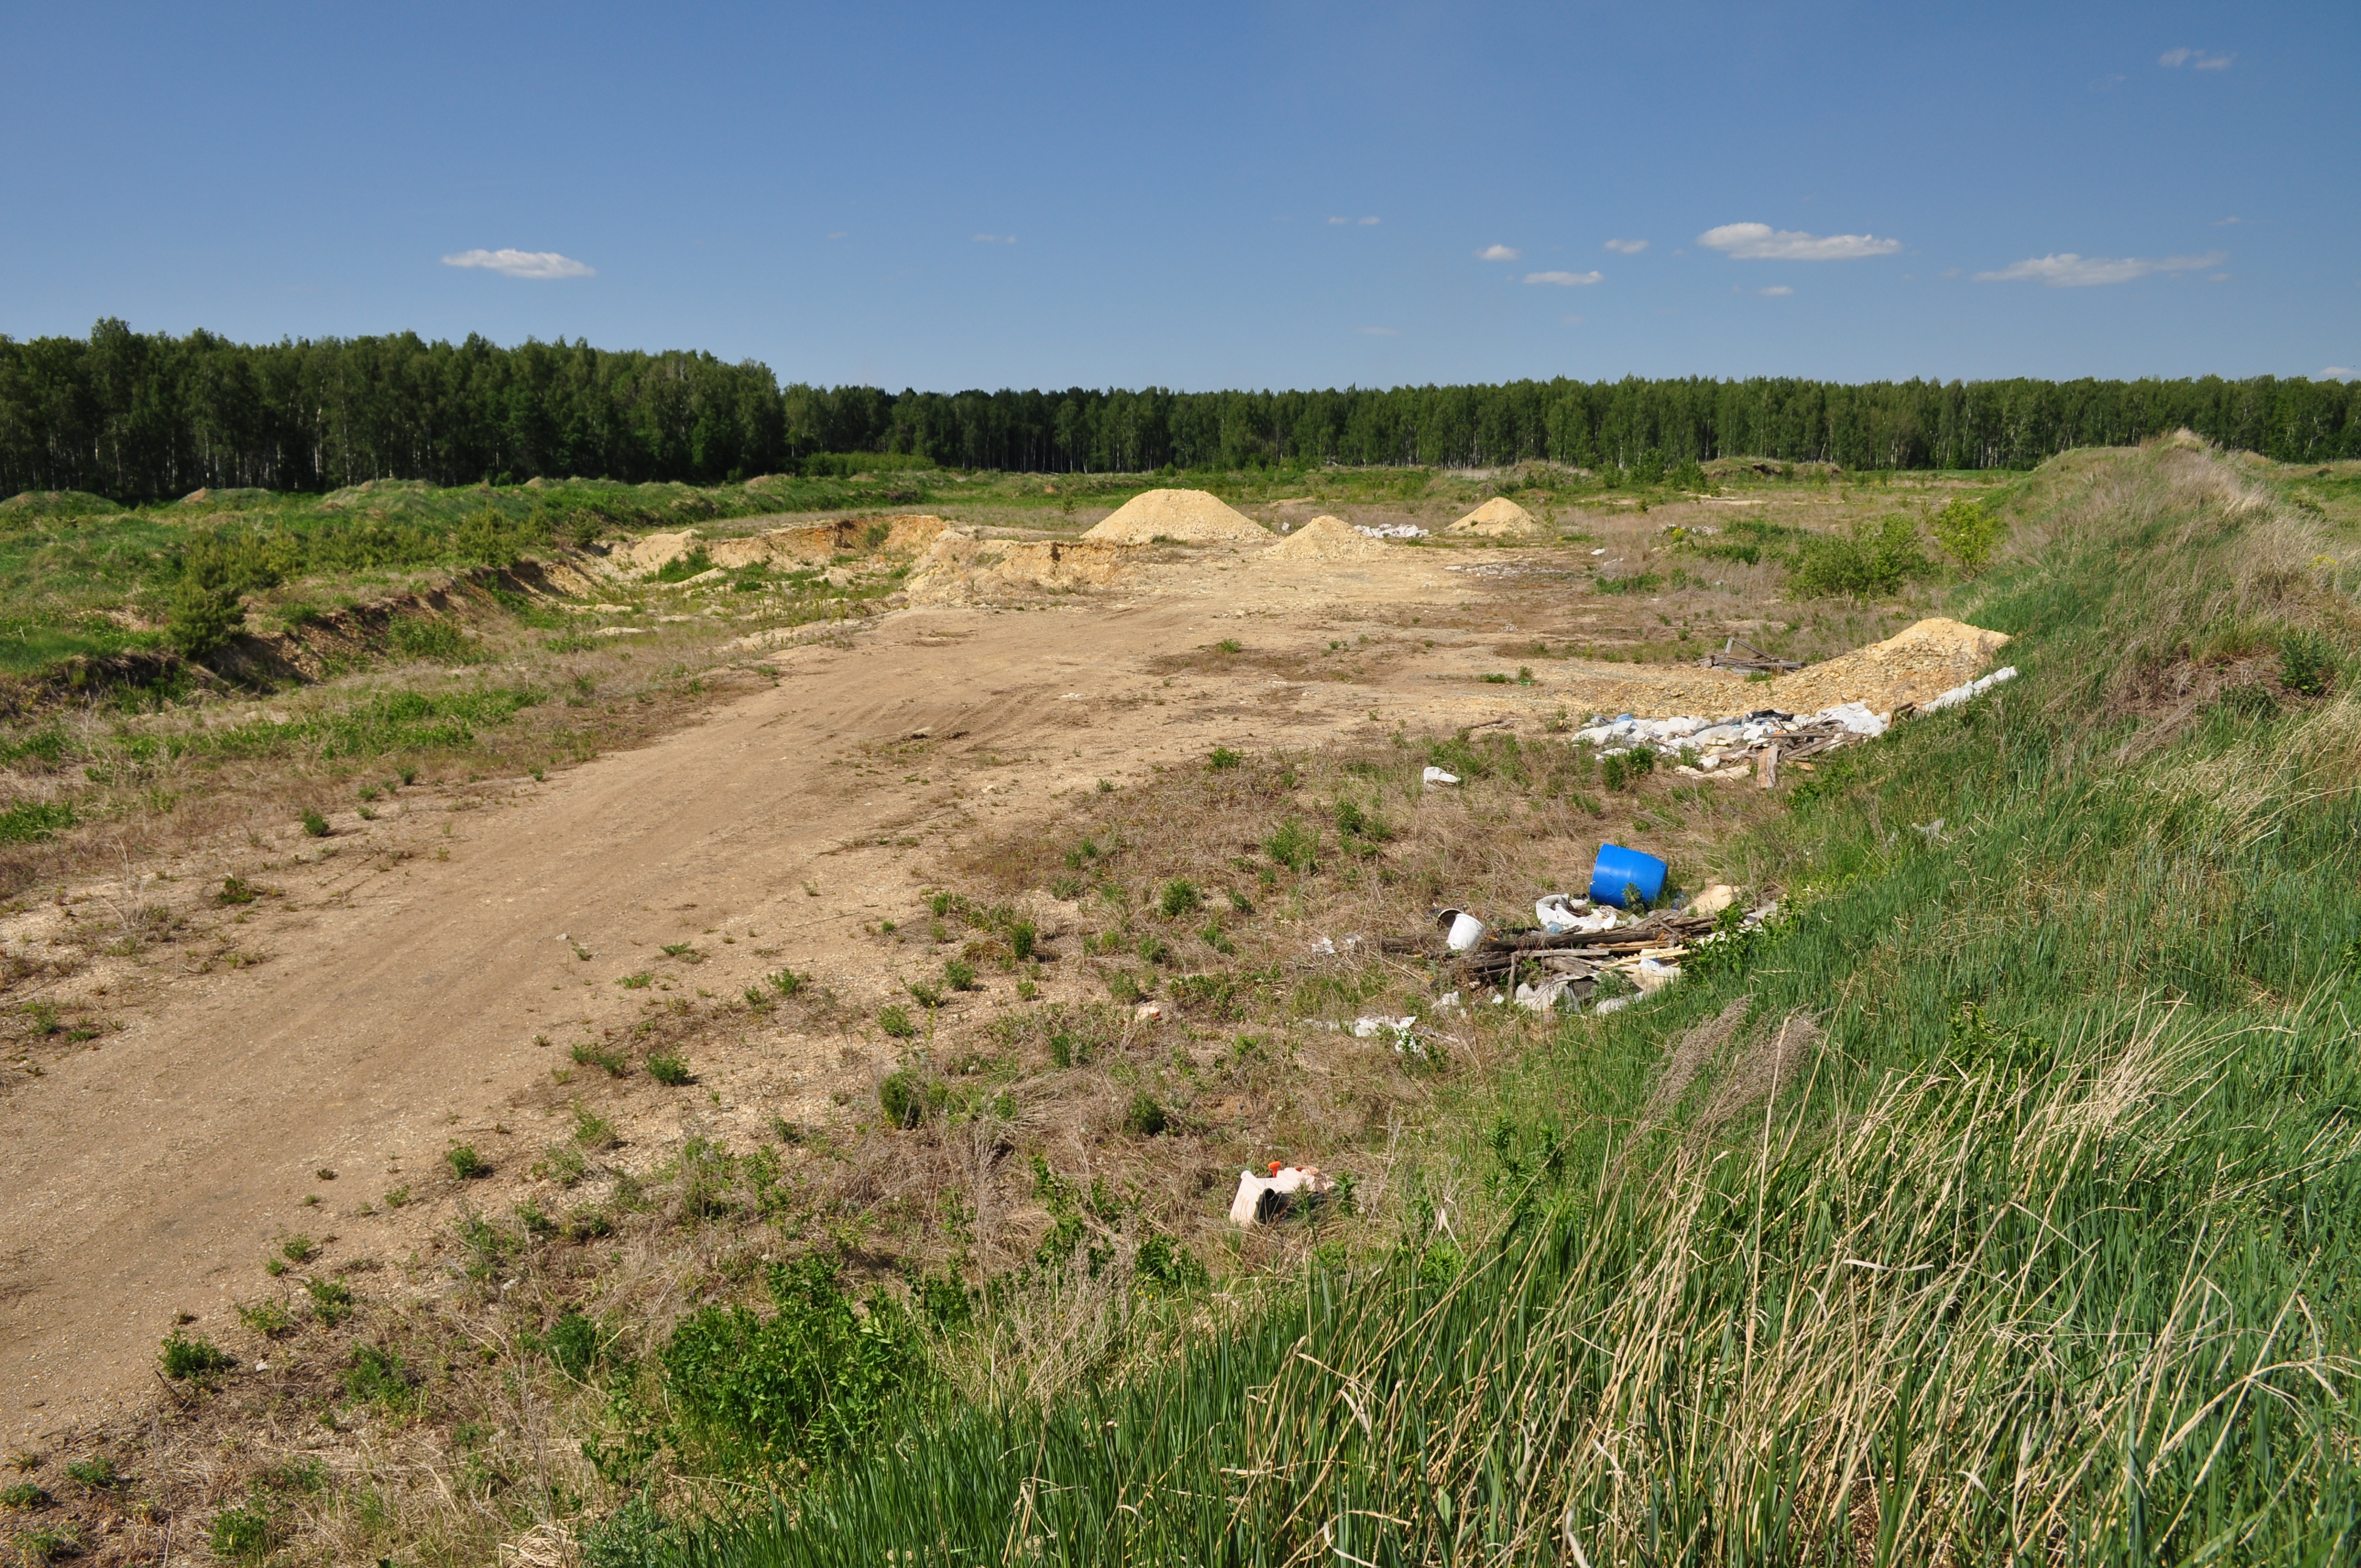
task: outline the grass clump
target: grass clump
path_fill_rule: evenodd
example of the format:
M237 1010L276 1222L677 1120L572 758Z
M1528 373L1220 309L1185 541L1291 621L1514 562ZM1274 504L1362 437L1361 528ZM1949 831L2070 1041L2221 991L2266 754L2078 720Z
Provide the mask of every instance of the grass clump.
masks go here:
M189 1336L176 1329L163 1340L159 1353L160 1368L167 1378L176 1381L196 1378L228 1370L236 1365L235 1360L202 1336Z
M465 1181L482 1178L491 1174L491 1166L470 1145L459 1144L446 1149L444 1157L455 1179Z
M645 1061L646 1069L650 1077L657 1082L669 1087L686 1086L694 1080L686 1058L677 1053L656 1051L649 1054Z

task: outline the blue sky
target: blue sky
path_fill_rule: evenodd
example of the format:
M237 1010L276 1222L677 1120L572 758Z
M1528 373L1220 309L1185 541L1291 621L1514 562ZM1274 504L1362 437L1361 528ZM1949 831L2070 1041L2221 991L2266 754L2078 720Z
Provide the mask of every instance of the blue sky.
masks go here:
M1156 384L1190 389L1645 376L2317 375L2361 361L2361 5L538 5L48 6L0 5L0 334L81 333L104 313L147 330L207 327L244 340L387 332L567 339L761 358L785 379L930 388Z

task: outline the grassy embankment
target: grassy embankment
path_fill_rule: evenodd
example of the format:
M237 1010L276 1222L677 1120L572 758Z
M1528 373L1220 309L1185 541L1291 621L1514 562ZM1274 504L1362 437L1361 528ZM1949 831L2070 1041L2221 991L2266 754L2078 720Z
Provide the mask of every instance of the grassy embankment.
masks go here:
M1257 1316L1191 1345L1161 1370L1036 1406L925 1406L752 1524L702 1537L686 1556L711 1564L908 1561L2337 1563L2361 1541L2359 1120L2350 1014L2361 996L2361 913L2352 877L2361 745L2350 535L2285 506L2227 462L2170 445L2059 459L2009 497L2015 534L1999 569L1961 593L1961 613L2015 634L2024 679L1973 707L1918 720L1823 773L1758 853L1789 896L1778 929L1647 1009L1570 1024L1435 1134L1426 1191L1391 1256L1312 1269Z

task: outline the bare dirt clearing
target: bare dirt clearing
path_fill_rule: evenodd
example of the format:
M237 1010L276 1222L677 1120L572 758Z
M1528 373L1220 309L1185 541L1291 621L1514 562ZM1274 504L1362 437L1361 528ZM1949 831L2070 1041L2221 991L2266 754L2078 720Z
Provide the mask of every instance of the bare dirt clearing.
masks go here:
M1005 575L947 596L772 655L780 679L643 748L533 782L407 792L372 821L338 816L331 837L222 841L116 883L73 888L0 926L10 952L33 954L64 925L132 900L170 910L187 935L56 981L54 1000L110 1012L121 1026L88 1041L39 1041L0 1089L0 1174L13 1211L0 1277L0 1420L27 1439L134 1409L152 1397L154 1345L181 1313L214 1327L262 1282L264 1258L307 1253L319 1268L421 1267L455 1217L522 1196L544 1122L564 1103L571 1054L790 968L862 1006L897 988L863 929L898 910L977 837L1070 814L1072 795L1202 759L1215 745L1254 751L1491 725L1540 736L1595 712L1740 711L1777 696L1730 672L1586 660L1577 650L1667 648L1676 607L1708 645L1763 621L1719 584L1679 598L1592 592L1595 551L1642 561L1658 544L1664 520L1611 514L1575 543L1473 549L1389 546L1380 554L1294 561L1266 545L1134 546L1091 588ZM780 1119L818 1125L873 1099L891 1050L824 1012L791 1010L675 1097L668 1123L627 1130L652 1146L687 1132L749 1137ZM491 1172L463 1180L445 1157L464 1144ZM250 905L217 901L225 875L264 890ZM1531 639L1537 667L1501 661Z

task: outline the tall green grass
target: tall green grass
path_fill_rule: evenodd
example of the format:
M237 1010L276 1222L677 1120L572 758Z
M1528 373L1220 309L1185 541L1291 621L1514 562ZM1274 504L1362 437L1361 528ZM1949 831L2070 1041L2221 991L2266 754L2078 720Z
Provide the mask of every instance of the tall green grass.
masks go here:
M2361 749L2352 607L2333 583L2352 545L2284 512L2208 454L2171 446L2061 458L2007 498L2015 541L1961 610L2014 634L2021 681L1831 762L1776 831L1732 851L1752 881L1784 884L1786 917L1647 1007L1571 1023L1435 1132L1391 1255L1312 1272L1149 1376L1031 1406L939 1408L750 1519L712 1528L676 1549L696 1565L947 1563L2339 1563L2361 1554L2361 905L2353 886ZM2302 701L2269 689L2268 652L2300 632L2336 650L2327 696ZM2168 701L2192 669L2238 688L2212 700Z

